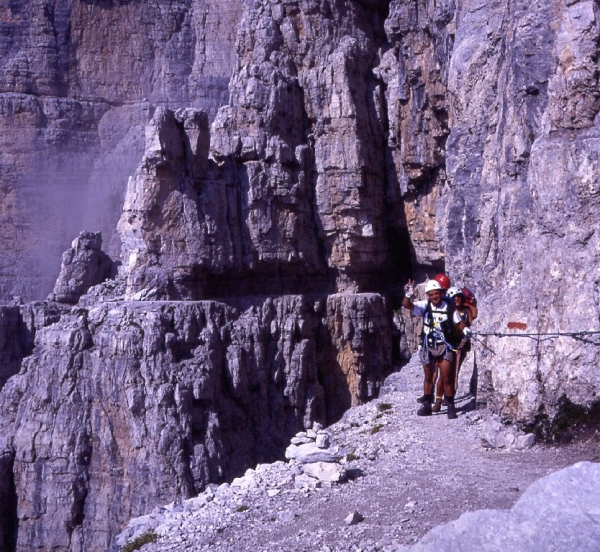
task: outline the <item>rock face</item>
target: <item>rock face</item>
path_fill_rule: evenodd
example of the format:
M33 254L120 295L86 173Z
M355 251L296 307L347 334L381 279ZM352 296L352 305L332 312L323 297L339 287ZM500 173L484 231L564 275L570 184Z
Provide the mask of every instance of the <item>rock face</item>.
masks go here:
M493 2L480 11L475 2L465 4L453 49L448 82L451 132L446 146L448 185L443 202L439 206L438 230L451 274L474 283L481 297L479 331L513 333L510 322L520 322L528 333L576 332L600 329L598 299L600 243L598 237L599 174L596 159L599 144L597 63L599 26L598 6L592 1L566 2L548 1L536 4ZM553 419L562 404L575 403L589 408L597 400L600 388L598 335L576 339L565 337L548 340L517 338L488 338L487 343L494 353L482 348L482 360L491 388L489 400L506 418L523 421Z
M99 232L82 232L73 242L71 248L63 254L61 270L54 288L53 300L64 303L76 303L82 295L88 291L90 287L100 284L112 275L113 267L112 259L101 250L102 238Z
M61 238L78 234L83 225L108 231L108 253L114 258L121 242L122 267L116 281L100 284L104 258L84 235L68 254L54 292L59 300L79 304L71 309L43 303L22 308L19 343L5 339L6 376L23 368L5 384L0 403L3 540L11 544L19 528L17 549L104 550L126 519L179 495L191 496L210 480L230 477L254 462L281 456L286 438L314 421L334 421L348 405L374 397L394 358L406 358L415 342L401 334L402 350L393 352L392 307L397 305L404 280L447 269L454 280L474 286L481 312L475 329L482 334L518 327L534 333L599 330L598 152L598 7L592 0L527 2L328 0L229 2L41 2L2 5L7 32L1 37L0 180L0 295L37 296L59 270L39 274ZM600 391L598 339L591 335L547 340L487 336L479 355L481 391L495 412L522 425L553 422L565 407L593 408ZM43 238L29 221L49 212ZM1 332L11 336L16 323L9 308ZM412 332L413 323L403 320L400 333Z
M84 227L103 231L108 253L115 257L120 250L114 229L120 214L127 177L135 170L144 148L143 131L156 106L203 108L213 118L218 108L227 101L227 86L231 75L236 27L243 10L243 1L178 0L165 4L161 2L34 0L19 2L1 0L0 9L3 14L0 42L0 242L0 300L19 294L30 300L47 296L60 267L60 252ZM43 226L31 221L44 220Z
M193 497L210 481L218 481L238 475L254 464L280 458L290 437L316 420L323 423L339 418L345 409L373 397L391 365L387 307L378 295L347 296L339 295L320 301L290 296L235 307L215 302L104 303L93 308L76 307L57 323L37 331L34 353L23 361L23 370L9 380L4 389L0 430L2 436L1 461L5 515L4 534L11 536L17 519L19 546L24 549L105 550L126 521L176 497ZM344 328L335 320L343 312Z
M231 104L219 111L211 132L211 161L196 176L190 191L173 190L167 208L181 211L195 243L176 235L164 245L165 224L150 226L143 247L137 249L131 219L143 194L131 193L120 226L128 262L130 296L161 288L145 284L146 272L159 273L167 297L199 298L262 290L251 284L257 279L273 292L306 291L300 287L309 280L313 289L346 291L393 290L406 274L434 270L445 260L451 277L474 287L481 301L479 332L507 331L515 321L531 333L598 331L599 312L595 306L597 251L594 230L597 215L593 153L597 138L589 90L594 89L596 19L593 2L577 2L564 9L559 30L549 26L546 15L552 3L534 8L518 4L505 26L499 24L507 9L500 1L481 11L476 4L424 6L417 10L392 1L388 13L379 4L359 5L333 13L343 40L335 41L321 27L328 7L298 8L256 3L241 23L236 68L231 83ZM566 403L592 407L598 394L597 345L567 336L548 341L509 338L488 340L481 377L490 404L504 416L521 423L552 421ZM558 61L555 65L536 45L541 36L555 46ZM159 242L164 260L138 259L138 250L152 252ZM175 159L176 172L182 182L185 164ZM564 59L565 43L578 54ZM570 107L574 97L581 98L581 111ZM435 244L434 223L443 255ZM172 145L162 147L168 159ZM488 49L479 41L485 33Z

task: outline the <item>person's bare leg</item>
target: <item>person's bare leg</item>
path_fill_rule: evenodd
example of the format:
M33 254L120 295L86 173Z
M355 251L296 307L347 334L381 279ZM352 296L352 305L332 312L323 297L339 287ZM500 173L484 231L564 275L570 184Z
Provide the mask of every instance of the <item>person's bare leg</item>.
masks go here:
M440 365L441 378L443 382L445 398L448 404L448 419L454 419L457 417L454 403L454 363L444 359Z
M424 380L424 395L433 395L434 389L434 385L435 367L431 364L423 364Z
M424 387L423 385L425 399L422 405L417 412L417 415L422 416L427 416L431 415L431 404L433 400L433 392L434 388L433 379L435 371L434 367L430 364L423 364L424 378Z
M436 390L435 397L435 401L432 407L432 412L438 412L441 410L442 400L444 392L444 384L440 372L439 365L438 365L435 372L437 377L437 381L435 386Z

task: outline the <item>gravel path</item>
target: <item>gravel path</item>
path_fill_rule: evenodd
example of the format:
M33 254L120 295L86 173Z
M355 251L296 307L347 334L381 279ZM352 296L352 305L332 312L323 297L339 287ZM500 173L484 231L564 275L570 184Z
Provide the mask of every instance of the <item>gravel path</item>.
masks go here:
M600 439L597 432L583 441L563 447L534 446L525 450L491 450L482 446L481 432L489 413L485 411L465 411L473 398L460 392L468 388L469 370L463 370L458 395L458 420L448 420L443 409L441 414L422 419L415 415L418 405L414 399L421 393L421 366L413 362L388 379L379 399L348 411L342 420L329 428L333 443L341 446L357 458L346 464L354 477L346 483L314 489L295 488L293 467L283 463L259 467L248 482L221 486L207 499L205 495L174 509L167 524L156 530L162 535L155 544L147 545L143 550L162 552L178 550L245 551L391 551L415 542L433 527L457 518L463 512L484 509L509 509L527 487L536 479L581 460L600 461ZM345 518L356 510L365 520L354 525L345 524Z

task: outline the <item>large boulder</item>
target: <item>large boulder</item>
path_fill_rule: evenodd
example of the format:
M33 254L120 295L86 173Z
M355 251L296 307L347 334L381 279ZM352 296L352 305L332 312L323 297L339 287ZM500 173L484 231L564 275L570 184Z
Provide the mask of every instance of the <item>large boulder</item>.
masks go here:
M457 520L434 528L415 545L399 548L396 552L449 552L457 550L468 552L507 550L520 550L524 552L536 552L542 550L575 550L583 552L596 552L600 539L600 463L581 462L547 476L533 483L510 510L483 510L462 514Z
M102 237L100 232L87 232L83 231L72 243L71 248L62 255L62 266L51 296L53 300L63 303L76 303L82 295L86 293L91 287L101 283L113 274L113 263L110 257L102 251Z

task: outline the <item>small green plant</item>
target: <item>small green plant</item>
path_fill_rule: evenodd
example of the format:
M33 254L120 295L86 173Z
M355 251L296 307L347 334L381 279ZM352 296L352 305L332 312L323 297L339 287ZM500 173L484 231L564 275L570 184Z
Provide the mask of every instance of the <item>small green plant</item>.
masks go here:
M389 403L379 403L377 406L377 407L380 412L384 412L392 409L392 405Z
M349 462L357 460L361 457L360 456L351 452L346 455L346 460Z
M139 549L146 544L153 543L158 539L158 535L152 531L149 531L137 537L132 541L128 543L122 548L121 552L133 552Z
M384 426L380 424L377 424L372 427L371 432L370 430L371 435L373 435L379 432Z
M236 512L237 512L241 513L246 511L249 510L249 506L245 505L240 505L240 506L236 508Z

